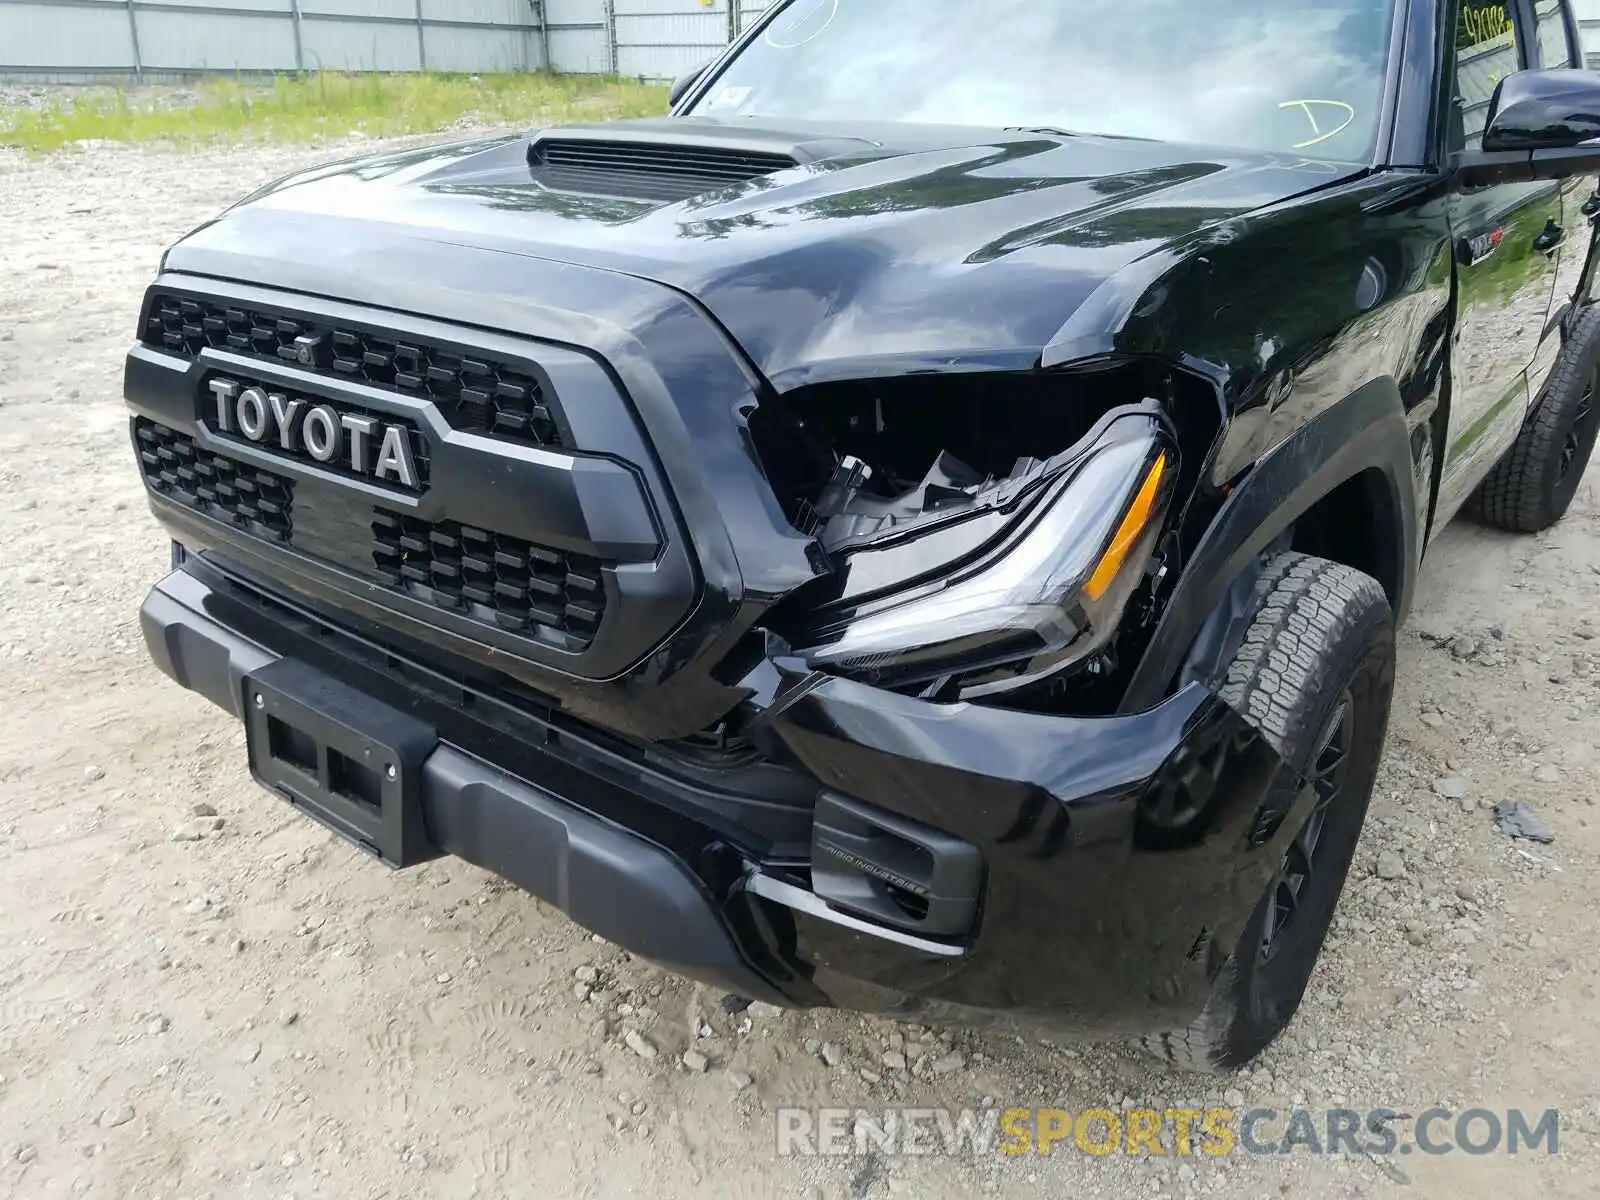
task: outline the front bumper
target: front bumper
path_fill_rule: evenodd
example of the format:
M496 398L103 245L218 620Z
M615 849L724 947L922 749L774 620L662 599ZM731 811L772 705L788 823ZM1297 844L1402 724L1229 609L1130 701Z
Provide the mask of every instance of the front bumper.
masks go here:
M953 836L982 857L982 885L977 916L960 936L926 936L832 907L813 891L811 864L791 840L749 837L714 804L683 803L662 791L648 762L549 714L515 714L486 698L469 704L417 683L427 671L395 672L393 653L363 658L360 637L311 633L289 603L249 604L236 595L235 579L194 559L153 588L140 614L156 665L179 683L242 718L245 677L288 657L434 723L441 739L422 767L420 801L426 833L437 848L503 876L620 946L686 976L753 998L794 1006L831 1005L942 1022L1039 1026L1060 1036L1103 1036L1170 1028L1193 1019L1281 854L1270 797L1282 796L1283 760L1239 716L1196 684L1144 714L1100 719L1063 718L921 702L769 660L752 679L759 737L827 795Z

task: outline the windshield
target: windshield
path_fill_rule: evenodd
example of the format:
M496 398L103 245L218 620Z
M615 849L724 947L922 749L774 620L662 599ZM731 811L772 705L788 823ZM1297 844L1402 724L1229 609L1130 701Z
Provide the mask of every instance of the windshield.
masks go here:
M1357 161L1370 157L1383 101L1392 0L793 0L722 70L690 111L700 115L856 121L891 121L1038 128L1243 147Z

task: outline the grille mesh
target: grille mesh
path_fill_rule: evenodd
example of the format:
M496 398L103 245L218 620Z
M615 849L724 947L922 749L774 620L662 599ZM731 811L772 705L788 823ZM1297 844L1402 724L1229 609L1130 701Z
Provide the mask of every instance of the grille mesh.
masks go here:
M207 515L217 517L269 539L287 542L292 535L293 481L204 450L189 436L140 417L134 427L140 463L145 480L153 489Z
M491 357L461 353L419 339L399 338L349 325L335 325L264 309L175 294L158 294L153 298L141 336L146 346L191 359L207 348L293 363L302 368L437 402L451 427L483 432L521 442L553 448L563 444L548 398L534 375ZM309 361L302 360L299 339L310 339L304 346Z
M511 631L551 631L565 636L577 650L589 646L604 614L605 598L599 559L567 553L449 521L435 523L378 509L373 517L374 563L392 586L428 600L439 607L459 611Z

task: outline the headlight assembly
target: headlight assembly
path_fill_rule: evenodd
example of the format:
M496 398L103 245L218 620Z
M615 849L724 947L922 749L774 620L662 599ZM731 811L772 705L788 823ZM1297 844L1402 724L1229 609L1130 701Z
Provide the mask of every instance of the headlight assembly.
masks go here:
M828 617L801 652L811 666L896 688L958 677L963 696L977 696L1052 673L1105 647L1143 573L1166 520L1178 469L1177 448L1165 423L1145 409L1116 416L991 550L942 577L905 592L887 594Z

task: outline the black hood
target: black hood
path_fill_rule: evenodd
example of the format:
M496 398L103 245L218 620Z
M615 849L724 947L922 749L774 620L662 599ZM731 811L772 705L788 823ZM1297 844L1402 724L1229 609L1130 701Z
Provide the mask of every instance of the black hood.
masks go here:
M1200 253L1212 231L1241 214L1360 173L1360 168L1284 156L1138 140L951 127L786 125L779 127L696 118L663 118L434 147L318 168L265 187L173 248L167 267L338 295L342 271L371 283L373 264L347 248L388 240L387 262L404 263L408 243L467 247L605 269L659 282L699 300L780 390L820 378L966 361L1019 366L1035 364L1068 328L1114 322L1116 312L1094 315L1119 275L1147 282L1183 254ZM552 167L543 149L595 138L613 146L648 144L656 150L649 175Z

